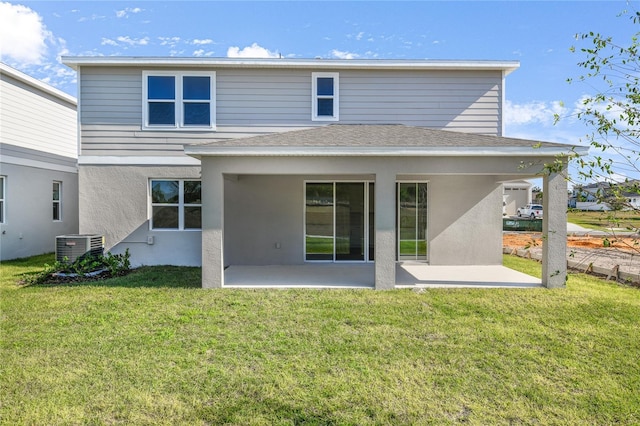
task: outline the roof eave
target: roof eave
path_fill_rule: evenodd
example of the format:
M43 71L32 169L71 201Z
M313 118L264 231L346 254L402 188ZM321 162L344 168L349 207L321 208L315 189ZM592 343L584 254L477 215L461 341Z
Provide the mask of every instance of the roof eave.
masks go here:
M578 155L587 155L588 147L541 147L537 148L525 147L483 147L435 148L413 147L310 147L245 146L231 147L188 145L183 148L186 154L197 158L210 156L223 157L281 157L285 156L304 157L395 157L417 156L432 157L516 157L524 156L531 157L564 157Z
M313 69L392 69L427 70L503 70L507 75L520 67L519 61L465 60L389 60L382 59L372 60L316 59L296 59L282 58L252 59L218 58L168 57L103 57L81 56L63 56L61 59L64 64L76 70L82 66L127 66L184 67L249 68L290 68Z

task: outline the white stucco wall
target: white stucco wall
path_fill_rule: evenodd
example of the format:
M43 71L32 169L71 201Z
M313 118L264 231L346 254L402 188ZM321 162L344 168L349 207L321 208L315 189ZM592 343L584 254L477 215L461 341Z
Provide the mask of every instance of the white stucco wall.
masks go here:
M201 232L196 230L183 231L157 230L149 230L149 180L155 178L200 179L200 167L167 166L163 167L125 166L80 166L79 171L80 228L80 233L105 235L105 249L114 253L123 253L127 248L130 250L132 266L167 264L189 266L200 266ZM149 244L150 237L154 240Z
M225 179L225 244L225 264L243 264L256 265L279 264L304 264L303 238L304 228L303 218L304 202L304 178L300 176L268 176L242 175L233 180ZM280 248L275 248L277 242Z
M2 163L0 167L0 175L5 176L5 221L0 226L0 260L5 260L26 257L55 251L55 237L59 235L78 233L78 177L76 173L51 170L41 168ZM62 216L60 221L53 221L52 197L53 193L53 181L62 182Z
M334 180L383 181L395 185L395 179L429 181L428 242L430 263L435 265L500 264L502 259L501 248L502 182L523 173L519 159L425 158L251 158L205 158L210 173L224 175L223 219L224 265L241 264L261 265L276 264L299 264L304 262L304 180ZM151 264L202 265L202 233L198 231L149 231L149 178L200 178L200 167L89 166L80 166L80 232L106 235L106 248L118 254L129 247L134 265ZM381 201L377 199L376 215L383 211L388 222L395 223L395 209L382 209ZM203 203L219 203L218 199L206 201L208 179L203 180ZM488 174L489 169L503 174ZM203 225L207 211L203 207ZM149 237L153 237L153 244L148 244ZM470 175L471 168L478 172ZM396 205L391 196L390 203Z

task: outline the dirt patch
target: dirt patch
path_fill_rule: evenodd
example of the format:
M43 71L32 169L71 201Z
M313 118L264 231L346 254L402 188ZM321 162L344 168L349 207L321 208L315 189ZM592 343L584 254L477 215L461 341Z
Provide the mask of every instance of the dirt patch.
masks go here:
M619 282L627 284L632 283L640 286L640 236L626 236L622 237L579 235L569 235L567 239L567 259L568 267L576 271L590 273L607 278L614 278ZM543 239L541 233L503 233L503 246L508 249L522 252L524 256L536 259L542 259L542 243Z
M567 236L567 246L570 248L584 248L591 249L614 248L620 250L632 252L640 252L640 238L636 237L632 237L592 236L587 235L583 236ZM508 247L517 248L542 247L542 235L539 233L503 233L503 246Z

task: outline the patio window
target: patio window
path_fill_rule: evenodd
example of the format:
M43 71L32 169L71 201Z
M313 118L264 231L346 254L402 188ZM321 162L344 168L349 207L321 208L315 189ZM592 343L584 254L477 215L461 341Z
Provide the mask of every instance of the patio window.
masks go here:
M150 185L151 189L150 228L156 230L201 230L201 182L194 180L152 180Z
M339 104L338 99L339 77L338 73L312 73L312 121L339 121L339 113L338 108Z
M421 182L397 182L397 245L398 260L427 260L427 183Z
M53 221L61 221L62 199L62 182L54 181L52 187L53 191L52 194L52 200L53 206L52 217Z
M196 129L215 129L215 72L195 72L183 73L155 71L143 73L143 103L144 107L143 116L143 128L148 129L158 129L156 128L181 130Z

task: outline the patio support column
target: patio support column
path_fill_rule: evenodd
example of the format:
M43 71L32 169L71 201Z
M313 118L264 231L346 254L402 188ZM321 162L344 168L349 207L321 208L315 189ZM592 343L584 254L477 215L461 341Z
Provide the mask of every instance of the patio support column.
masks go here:
M395 173L384 171L376 174L375 187L375 289L395 289L396 267L396 225L395 221L396 213L396 182Z
M211 160L203 156L202 163L202 266L202 288L222 288L224 281L223 230L224 208L224 182L223 175Z
M567 183L565 178L566 168L561 173L551 173L543 177L543 204L544 208L543 227L542 284L548 288L564 288L567 274L567 262L566 258L567 242Z

